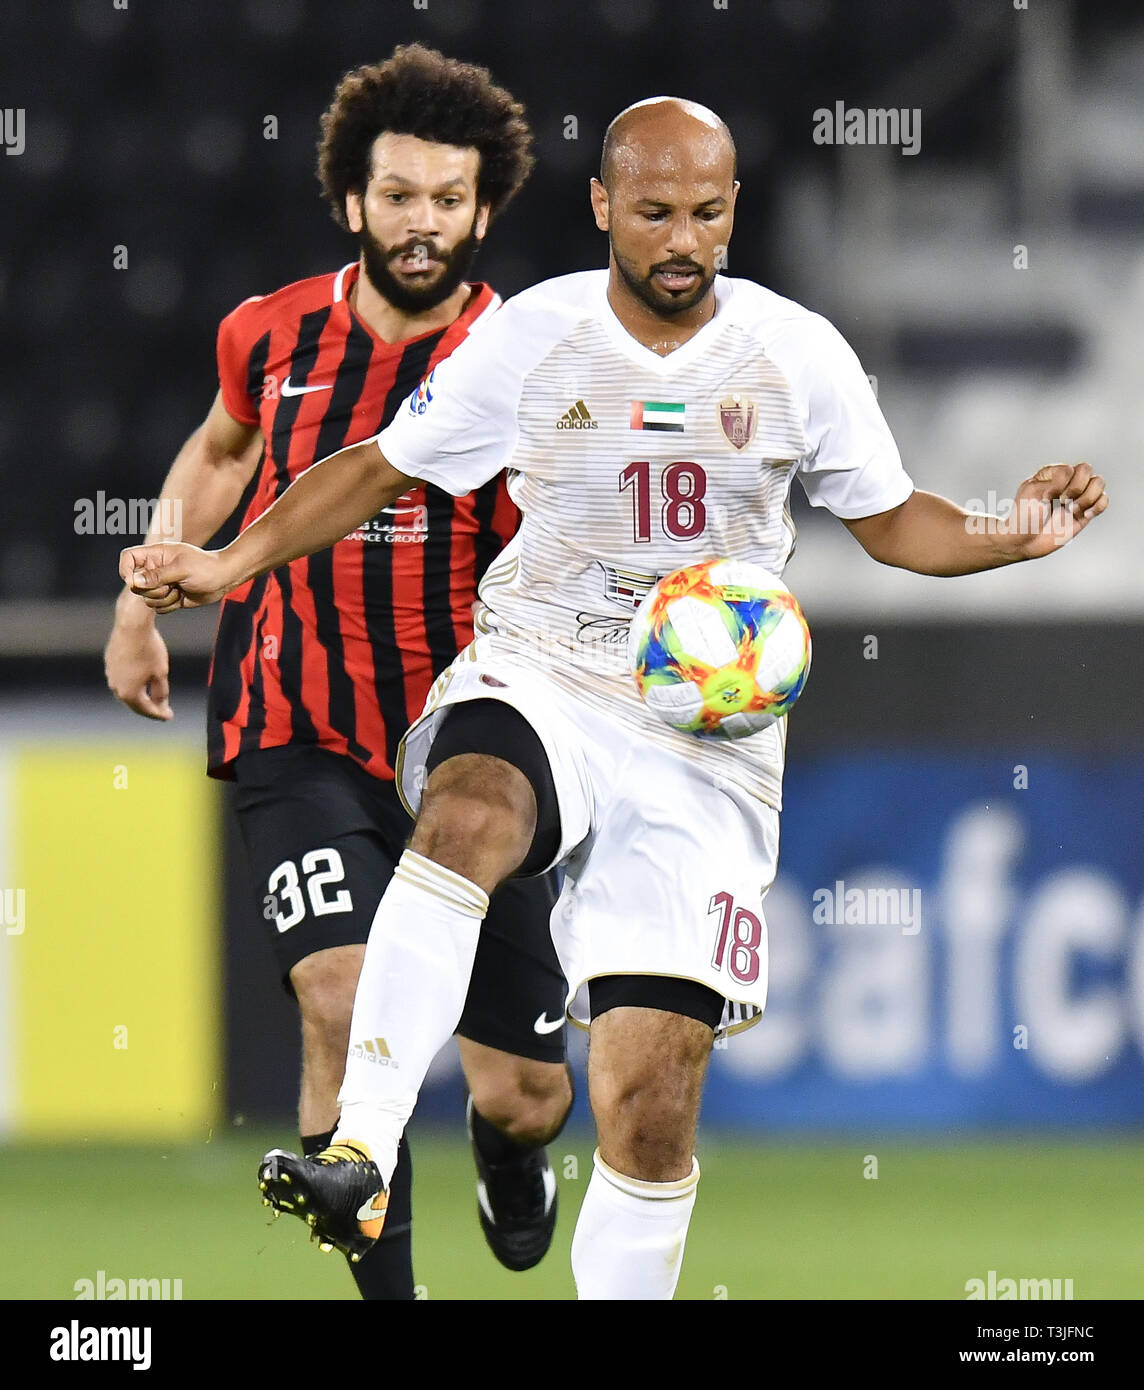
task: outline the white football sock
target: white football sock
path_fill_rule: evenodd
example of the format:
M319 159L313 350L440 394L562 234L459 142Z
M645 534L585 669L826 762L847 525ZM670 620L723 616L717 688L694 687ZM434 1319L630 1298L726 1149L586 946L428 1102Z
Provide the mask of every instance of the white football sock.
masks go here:
M695 1158L690 1176L677 1181L658 1183L626 1177L607 1165L596 1150L593 1173L582 1204L572 1242L572 1266L579 1300L670 1300L674 1294L681 1267L687 1231L695 1201L700 1172Z
M464 1007L482 921L488 909L488 897L482 889L460 875L408 849L401 857L372 922L354 1004L345 1077L338 1097L342 1110L333 1143L356 1139L366 1144L388 1187L397 1159L397 1147L431 1061L455 1030Z

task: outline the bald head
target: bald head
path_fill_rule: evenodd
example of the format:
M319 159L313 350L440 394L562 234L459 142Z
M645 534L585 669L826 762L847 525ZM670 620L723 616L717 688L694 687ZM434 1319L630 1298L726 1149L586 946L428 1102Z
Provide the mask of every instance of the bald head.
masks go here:
M728 127L712 110L697 103L679 98L662 96L647 99L631 105L616 116L606 131L601 160L601 181L610 194L617 179L627 175L657 173L671 175L684 165L714 170L729 161L730 178L734 179L736 158L735 147Z
M590 197L597 228L608 233L610 250L609 298L613 306L625 305L637 319L651 311L654 318L686 325L688 314L697 322L712 311L706 302L719 269L725 267L738 190L735 174L735 148L727 127L715 113L696 103L672 97L655 97L626 108L609 126L604 143L601 178L591 180Z

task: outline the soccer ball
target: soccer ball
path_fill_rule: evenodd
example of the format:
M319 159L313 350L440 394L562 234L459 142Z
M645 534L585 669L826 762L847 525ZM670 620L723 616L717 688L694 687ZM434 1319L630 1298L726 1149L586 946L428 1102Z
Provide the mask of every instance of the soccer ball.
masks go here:
M628 656L638 689L649 709L674 728L705 737L736 739L755 734L789 712L802 691L810 668L811 644L808 626L796 599L783 582L757 564L717 558L686 567L660 580L643 600L630 626Z

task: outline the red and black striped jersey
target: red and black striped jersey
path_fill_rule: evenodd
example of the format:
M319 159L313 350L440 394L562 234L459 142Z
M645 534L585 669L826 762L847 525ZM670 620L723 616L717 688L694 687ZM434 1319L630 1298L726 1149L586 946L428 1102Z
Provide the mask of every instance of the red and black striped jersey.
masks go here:
M472 612L478 581L520 522L501 477L458 499L433 486L417 487L331 549L292 562L233 591L222 603L209 680L208 765L211 775L226 777L240 752L295 743L315 744L351 757L379 778L391 779L399 738L420 711L433 680L473 637ZM242 303L220 323L217 354L222 400L237 421L261 428L266 445L244 527L264 511L300 473L322 458L378 433L430 369L451 352L483 315L493 312L501 301L487 285L475 284L463 313L447 327L392 345L379 339L352 310L347 297L360 269L353 262L338 272L314 277Z

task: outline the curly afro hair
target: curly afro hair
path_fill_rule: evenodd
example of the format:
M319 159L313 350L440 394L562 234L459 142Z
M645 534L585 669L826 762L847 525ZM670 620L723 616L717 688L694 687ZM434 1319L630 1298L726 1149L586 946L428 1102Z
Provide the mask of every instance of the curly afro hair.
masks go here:
M524 118L524 107L505 89L495 85L487 68L451 59L419 43L397 47L386 62L358 67L343 76L321 121L318 176L335 220L346 230L345 197L348 192L363 193L370 177L370 157L373 141L383 132L412 135L424 140L464 148L476 148L479 154L478 201L490 206L490 218L495 218L521 187L534 166L532 131Z

